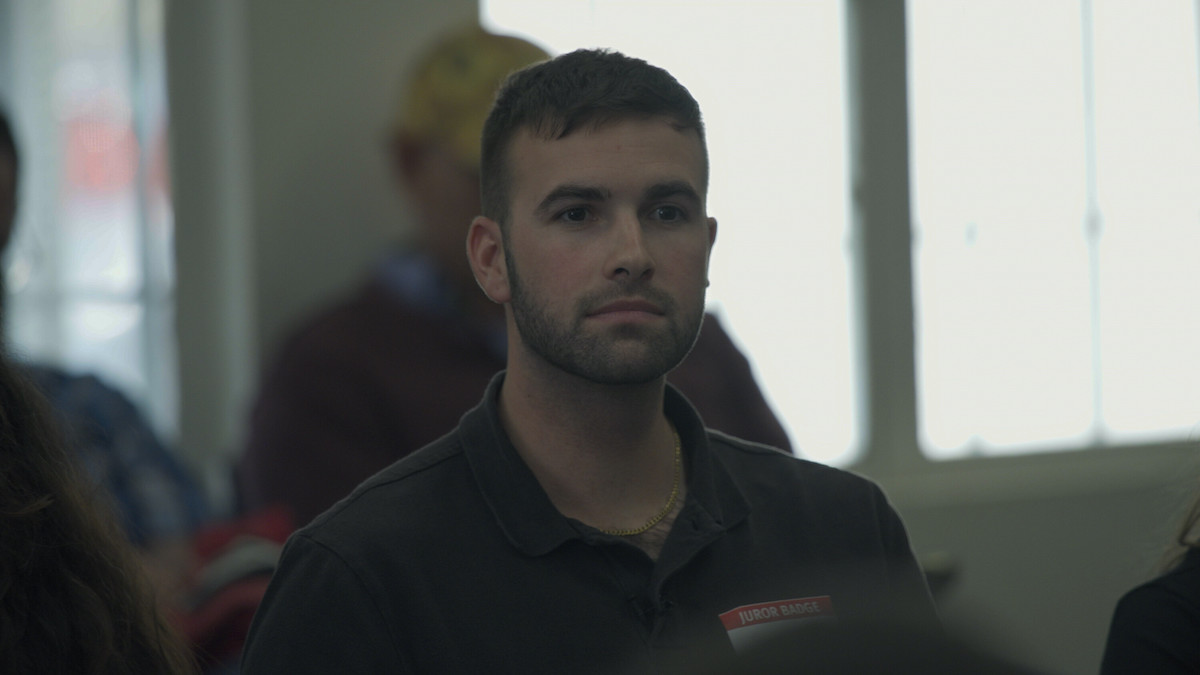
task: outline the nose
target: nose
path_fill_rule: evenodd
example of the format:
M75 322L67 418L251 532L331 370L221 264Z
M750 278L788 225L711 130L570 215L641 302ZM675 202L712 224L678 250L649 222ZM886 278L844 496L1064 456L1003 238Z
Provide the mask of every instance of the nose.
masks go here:
M611 231L611 257L607 266L609 278L614 280L624 276L631 280L648 280L654 273L654 261L646 245L645 231L639 218L634 214L623 215L615 221Z

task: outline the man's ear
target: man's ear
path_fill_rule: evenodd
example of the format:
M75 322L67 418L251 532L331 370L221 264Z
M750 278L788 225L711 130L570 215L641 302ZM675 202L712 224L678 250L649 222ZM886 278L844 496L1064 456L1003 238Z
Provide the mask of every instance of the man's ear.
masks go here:
M476 281L487 297L494 302L502 304L509 302L511 298L511 291L508 278L502 234L498 223L484 216L477 216L470 225L466 241L466 252Z

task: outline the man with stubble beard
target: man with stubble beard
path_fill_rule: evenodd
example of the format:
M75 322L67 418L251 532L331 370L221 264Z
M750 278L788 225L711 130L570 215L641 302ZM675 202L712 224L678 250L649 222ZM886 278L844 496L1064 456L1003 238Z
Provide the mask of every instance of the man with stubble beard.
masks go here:
M815 622L887 619L936 631L935 611L899 518L877 486L862 478L707 429L693 406L666 382L666 374L688 354L701 324L717 222L707 214L708 160L699 107L688 91L661 68L611 51L580 50L525 69L507 79L483 128L482 214L467 233L467 254L481 291L506 310L507 365L453 432L373 477L291 539L251 632L243 664L246 674L311 672L500 673L685 673L731 656L764 634Z

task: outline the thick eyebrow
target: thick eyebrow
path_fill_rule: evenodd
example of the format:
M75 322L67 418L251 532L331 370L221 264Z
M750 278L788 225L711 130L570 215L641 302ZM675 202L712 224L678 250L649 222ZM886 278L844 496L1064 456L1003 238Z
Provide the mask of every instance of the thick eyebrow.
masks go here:
M701 204L701 199L698 193L688 182L681 180L677 180L656 184L648 188L643 196L646 201L655 201L675 197L682 197L692 201L696 204Z
M604 200L611 197L611 191L593 186L578 184L562 184L553 189L537 206L534 213L540 216L546 215L556 203L566 200L595 202Z

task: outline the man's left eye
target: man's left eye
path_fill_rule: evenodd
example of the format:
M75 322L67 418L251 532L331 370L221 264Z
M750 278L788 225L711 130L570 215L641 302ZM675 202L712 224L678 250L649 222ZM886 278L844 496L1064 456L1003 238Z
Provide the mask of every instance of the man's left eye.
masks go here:
M657 220L664 221L673 221L682 220L685 216L684 212L676 206L659 206L654 209L654 216Z
M562 220L573 223L581 223L587 220L588 214L588 210L583 207L575 207L566 210L561 213L559 217Z

